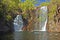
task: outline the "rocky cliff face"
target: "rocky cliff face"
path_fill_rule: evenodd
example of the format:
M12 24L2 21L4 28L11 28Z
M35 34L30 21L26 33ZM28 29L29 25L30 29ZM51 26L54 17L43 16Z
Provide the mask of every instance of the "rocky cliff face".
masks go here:
M50 16L48 17L48 27L47 26L49 32L60 32L60 5L59 4L58 5L56 5L57 7L56 7L56 10L51 14L52 15L51 17L53 18L50 18ZM50 10L53 7L53 5L55 5L55 4L52 4L48 6L48 9L49 9L49 14L52 11ZM54 14L53 13L54 13ZM53 15L52 14L53 14Z

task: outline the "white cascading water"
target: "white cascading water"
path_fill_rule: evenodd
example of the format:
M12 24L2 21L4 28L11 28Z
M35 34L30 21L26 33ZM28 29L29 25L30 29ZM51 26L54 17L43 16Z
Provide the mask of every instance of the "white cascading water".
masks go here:
M41 30L39 31L46 31L46 29L47 19L46 19L45 23Z
M41 25L40 30L41 31L46 31L46 27L47 21L47 6L44 6L40 8L41 12L41 16L40 14L42 20L44 20L39 24L41 24L40 27Z
M17 15L15 19L14 20L14 24L13 22L14 26L14 30L17 31L22 31L23 23L22 16L21 15Z
M39 15L39 25L37 21L35 24L35 27L33 31L46 31L46 27L47 21L48 20L47 17L47 6L44 6L42 7L36 12L36 17L38 18ZM38 15L38 12L39 10L41 11Z

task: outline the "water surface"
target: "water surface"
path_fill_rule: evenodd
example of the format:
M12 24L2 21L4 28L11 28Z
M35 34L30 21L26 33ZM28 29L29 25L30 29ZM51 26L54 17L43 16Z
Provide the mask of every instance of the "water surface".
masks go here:
M42 32L15 32L12 34L8 34L0 35L0 40L60 40L60 33L54 33Z

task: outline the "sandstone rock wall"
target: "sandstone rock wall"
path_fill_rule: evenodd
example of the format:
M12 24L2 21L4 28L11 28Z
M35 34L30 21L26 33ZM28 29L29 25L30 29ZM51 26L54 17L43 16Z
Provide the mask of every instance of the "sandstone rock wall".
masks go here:
M50 4L48 7L48 12L49 10L48 14L49 13L52 11L50 9L54 6L52 5L56 5L57 6L56 11L55 9L53 16L51 13L52 17L51 15L52 18L51 19L49 15L48 18L48 23L47 28L49 32L60 32L60 4Z

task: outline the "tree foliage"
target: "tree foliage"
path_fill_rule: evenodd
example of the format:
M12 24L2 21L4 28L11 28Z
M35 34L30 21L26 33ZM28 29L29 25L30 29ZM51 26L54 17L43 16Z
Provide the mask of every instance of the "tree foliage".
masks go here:
M20 8L24 11L23 12L25 11L25 13L28 9L30 12L30 9L34 9L34 7L37 2L34 0L26 0L23 2L20 0L1 0L0 3L0 17L4 16L4 18L5 16L7 20L8 19L10 18L11 14L11 12L14 12L12 11L16 12L18 10L15 10ZM26 17L26 14L25 15ZM9 15L10 15L10 16L9 16ZM7 17L7 16L8 16L8 17Z
M49 2L43 2L43 4L42 2L40 6L48 6L49 4Z
M18 2L17 1L19 0L15 1L17 0L4 0L1 2L7 6L7 10L10 11L8 10L13 10L13 9L18 7L17 4L18 6Z
M11 12L13 12L16 9L18 8L18 3L19 1L18 0L16 1L16 0L2 0L0 1L0 16L1 18L4 17L5 19L9 19L10 20L12 17L11 17ZM8 17L10 17L8 18ZM9 13L10 12L10 13ZM9 16L8 16L9 15ZM8 16L8 17L7 16ZM10 18L10 19L9 18Z
M29 9L33 9L35 5L37 2L34 0L25 0L24 2L20 2L19 5L20 9L21 7L23 11L25 11Z

